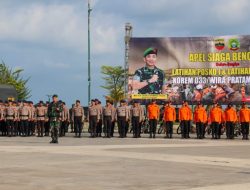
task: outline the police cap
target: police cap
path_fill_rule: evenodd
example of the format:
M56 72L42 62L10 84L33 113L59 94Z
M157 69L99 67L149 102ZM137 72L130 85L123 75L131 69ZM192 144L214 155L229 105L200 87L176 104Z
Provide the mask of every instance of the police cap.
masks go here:
M134 100L133 103L139 103L138 100Z
M124 99L119 102L124 103L126 102L126 101Z

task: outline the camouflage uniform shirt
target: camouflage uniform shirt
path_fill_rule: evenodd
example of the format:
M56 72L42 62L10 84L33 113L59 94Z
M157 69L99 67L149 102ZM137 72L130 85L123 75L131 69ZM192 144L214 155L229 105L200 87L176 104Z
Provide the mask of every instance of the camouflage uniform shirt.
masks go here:
M140 81L138 82L143 82L148 80L152 78L154 74L158 76L158 80L156 82L152 83L150 83L144 87L138 90L138 93L141 94L158 94L162 93L162 88L165 82L165 76L164 72L160 69L156 67L153 68L155 69L150 69L147 67L143 67L135 71L135 74L133 80Z

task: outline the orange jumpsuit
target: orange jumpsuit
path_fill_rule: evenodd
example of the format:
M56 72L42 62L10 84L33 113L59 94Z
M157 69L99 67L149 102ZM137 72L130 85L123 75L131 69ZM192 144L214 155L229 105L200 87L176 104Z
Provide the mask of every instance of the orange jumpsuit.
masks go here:
M194 112L194 121L196 124L196 126L197 138L201 139L204 138L204 134L205 130L204 129L204 125L207 121L207 114L205 109L203 108L205 107L199 106L201 107L197 107Z
M168 138L172 138L173 130L173 123L176 119L176 112L174 107L170 106L166 106L164 110L163 120L165 121L166 129L167 129L166 132L166 137Z
M230 107L226 108L225 113L224 111L225 116L226 126L226 134L228 139L233 139L234 137L234 125L237 120L237 115L236 111L233 107L229 108Z
M243 138L241 139L245 140L248 140L249 130L250 114L250 109L249 109L246 107L242 107L239 112L239 121L241 122L241 126Z
M158 105L154 103L153 103L149 105L147 110L149 122L150 128L150 138L152 138L152 134L153 134L153 138L155 138L157 123L158 118L159 120L160 113L160 109Z
M181 123L182 131L182 138L189 138L189 136L190 120L192 119L192 115L191 108L190 108L187 106L182 106L179 110L179 119Z

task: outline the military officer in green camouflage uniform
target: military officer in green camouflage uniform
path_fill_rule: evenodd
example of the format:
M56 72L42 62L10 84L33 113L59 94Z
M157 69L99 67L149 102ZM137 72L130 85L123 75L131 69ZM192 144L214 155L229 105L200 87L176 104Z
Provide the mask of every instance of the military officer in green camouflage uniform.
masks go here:
M133 79L132 86L134 91L138 90L138 94L163 94L164 92L165 76L164 72L160 69L156 67L157 54L158 50L154 48L149 48L145 50L143 55L144 57L145 66L135 71L135 73Z
M63 107L58 100L58 95L53 95L53 101L49 104L48 109L48 114L51 130L51 135L52 141L49 143L58 143L59 130L60 126L60 119L63 109Z

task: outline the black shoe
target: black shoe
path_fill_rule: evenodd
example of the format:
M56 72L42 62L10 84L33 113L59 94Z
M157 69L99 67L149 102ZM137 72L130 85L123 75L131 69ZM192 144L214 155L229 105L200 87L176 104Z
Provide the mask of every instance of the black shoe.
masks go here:
M154 133L153 138L155 138L155 134Z
M53 140L49 142L51 143L51 144L56 142Z

